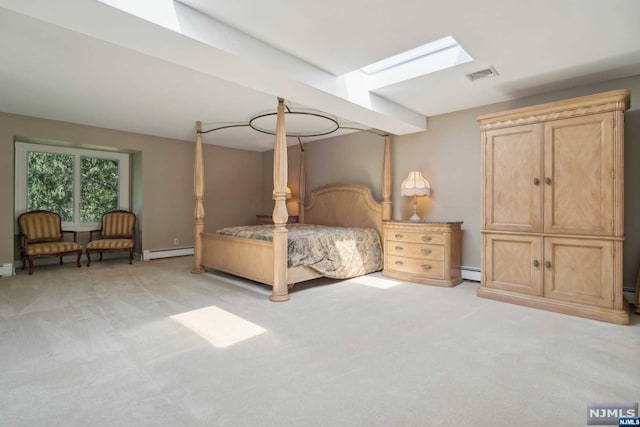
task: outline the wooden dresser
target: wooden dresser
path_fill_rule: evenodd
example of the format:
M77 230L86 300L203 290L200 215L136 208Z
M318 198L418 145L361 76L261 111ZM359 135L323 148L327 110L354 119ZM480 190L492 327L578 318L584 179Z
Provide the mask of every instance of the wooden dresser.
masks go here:
M623 212L624 166L624 112L629 106L629 91L620 90L480 117L483 180L482 189L482 244L481 248L482 280L477 292L478 296L619 324L629 324L628 306L623 297L622 269L624 230Z
M273 224L273 222L272 215L263 214L257 214L256 217L256 224L261 225ZM298 216L293 216L289 215L287 223L297 223L298 221Z
M401 221L388 221L383 223L384 245L384 268L382 275L390 277L425 284L454 287L462 281L460 270L461 246L461 222L450 222L436 223Z

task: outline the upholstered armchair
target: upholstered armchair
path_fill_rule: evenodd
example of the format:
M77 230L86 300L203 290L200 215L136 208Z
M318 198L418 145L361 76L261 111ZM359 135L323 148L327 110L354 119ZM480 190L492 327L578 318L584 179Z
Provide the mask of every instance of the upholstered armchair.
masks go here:
M82 253L82 247L77 241L77 233L74 231L63 231L61 228L61 217L56 213L44 210L36 210L21 214L18 218L19 230L20 230L22 270L25 270L25 260L28 259L29 265L29 275L33 275L33 257L59 257L61 266L63 263L63 257L67 255L77 255L77 267L81 266L80 261ZM69 233L73 234L73 242L63 240L64 233Z
M91 231L89 241L86 246L87 267L89 267L91 262L91 252L100 252L100 262L103 258L103 252L129 251L129 263L132 264L133 257L134 241L134 231L136 220L136 216L131 212L123 210L116 210L103 214L101 224L101 229ZM94 234L100 237L94 239Z

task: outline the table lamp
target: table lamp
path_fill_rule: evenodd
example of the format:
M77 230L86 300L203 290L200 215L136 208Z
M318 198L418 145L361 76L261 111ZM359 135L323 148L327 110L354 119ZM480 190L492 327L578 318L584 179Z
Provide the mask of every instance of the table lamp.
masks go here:
M410 171L408 178L403 181L401 187L401 196L413 196L413 214L410 219L410 221L420 221L420 218L417 214L417 197L430 195L431 191L430 184L422 175L420 171Z

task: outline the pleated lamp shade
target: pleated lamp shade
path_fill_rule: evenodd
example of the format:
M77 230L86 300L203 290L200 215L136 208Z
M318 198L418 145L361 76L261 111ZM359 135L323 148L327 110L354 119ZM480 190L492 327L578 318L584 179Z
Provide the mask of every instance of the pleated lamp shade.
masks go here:
M422 176L421 172L417 171L410 171L408 178L404 180L401 186L401 196L423 196L430 195L431 191L430 185L428 181Z

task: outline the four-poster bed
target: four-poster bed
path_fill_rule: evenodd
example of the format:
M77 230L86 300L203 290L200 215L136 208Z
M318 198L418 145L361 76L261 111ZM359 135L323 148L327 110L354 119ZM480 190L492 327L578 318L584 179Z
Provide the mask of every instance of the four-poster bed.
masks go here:
M278 97L273 169L274 195L273 226L256 226L268 228L270 241L215 233L204 233L205 217L203 204L204 190L204 171L202 155L202 125L198 121L196 125L196 142L194 170L194 191L195 197L194 220L194 256L193 273L201 273L207 268L219 270L272 286L271 301L289 301L288 289L295 283L325 276L317 268L304 265L288 267L289 230L287 225L288 215L286 204L287 168L288 170L284 101ZM375 201L370 189L362 185L350 184L327 185L312 191L308 202L305 206L304 150L300 154L300 163L298 209L298 223L336 227L355 227L375 230L377 244L380 248L383 221L391 220L391 183L390 138L385 134L382 181L382 202ZM310 227L301 226L303 235ZM291 235L296 238L298 231L294 228ZM357 241L367 240L358 236ZM359 248L360 253L368 252ZM357 273L365 274L374 270Z

